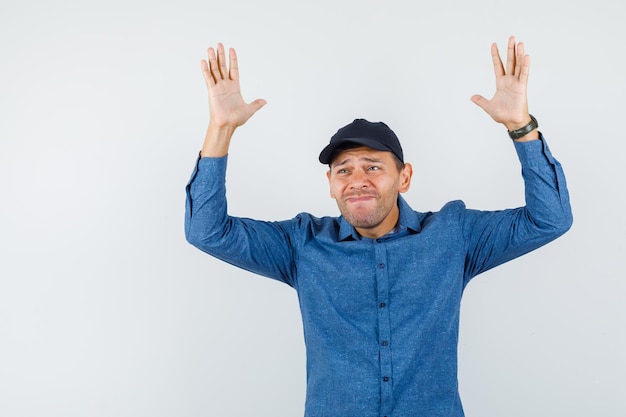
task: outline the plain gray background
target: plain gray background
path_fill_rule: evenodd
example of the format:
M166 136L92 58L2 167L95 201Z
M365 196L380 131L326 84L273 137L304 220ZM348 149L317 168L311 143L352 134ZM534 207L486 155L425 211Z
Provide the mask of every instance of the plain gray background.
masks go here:
M187 244L183 234L184 190L209 121L206 89L198 66L208 47L220 41L238 50L244 99L265 98L269 104L237 132L231 150L228 185L231 214L273 220L289 218L304 210L320 216L338 214L317 155L334 131L358 117L386 121L397 133L416 172L407 199L417 211L437 210L448 200L462 198L471 208L496 209L524 204L518 161L506 132L468 99L475 92L490 97L495 88L489 49L494 40L504 50L509 35L518 35L531 55L530 107L567 175L575 217L572 231L548 246L478 277L467 289L462 306L459 381L467 416L626 416L626 317L623 261L626 254L624 127L625 98L623 5L620 1L430 2L351 0L305 1L110 1L1 2L0 24L0 416L153 416L300 416L303 412L305 381L302 331L295 292L291 288L220 263Z

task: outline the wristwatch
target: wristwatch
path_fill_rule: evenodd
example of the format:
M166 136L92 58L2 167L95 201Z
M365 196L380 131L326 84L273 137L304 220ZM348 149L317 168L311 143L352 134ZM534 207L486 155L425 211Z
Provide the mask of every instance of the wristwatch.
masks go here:
M514 140L522 137L534 130L538 128L538 123L534 116L530 115L531 121L526 125L521 128L512 131L508 131L510 138Z

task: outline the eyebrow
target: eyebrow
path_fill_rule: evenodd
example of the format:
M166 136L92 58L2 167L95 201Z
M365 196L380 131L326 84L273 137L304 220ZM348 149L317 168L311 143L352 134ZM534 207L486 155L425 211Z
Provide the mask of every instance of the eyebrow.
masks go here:
M358 159L359 162L362 161L373 163L383 163L384 165L384 161L382 159L367 157L362 157ZM347 164L350 159L351 158L347 158L343 160L332 164L333 167L340 166Z

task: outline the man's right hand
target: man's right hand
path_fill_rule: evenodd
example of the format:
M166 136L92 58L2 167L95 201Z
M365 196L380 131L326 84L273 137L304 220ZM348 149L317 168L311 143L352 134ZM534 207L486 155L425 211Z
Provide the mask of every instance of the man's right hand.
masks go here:
M237 57L235 49L229 48L229 62L227 67L224 46L218 42L217 53L213 47L207 48L208 60L201 60L201 67L208 91L209 100L210 120L201 154L201 156L221 157L227 154L230 140L236 128L242 125L257 111L267 103L264 99L257 99L250 103L246 103L241 95Z

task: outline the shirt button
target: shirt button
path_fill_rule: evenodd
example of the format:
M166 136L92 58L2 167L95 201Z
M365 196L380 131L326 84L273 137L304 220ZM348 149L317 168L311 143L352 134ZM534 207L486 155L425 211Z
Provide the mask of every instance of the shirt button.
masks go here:
M385 382L388 382L389 381L389 377L386 376L381 379Z
M378 263L378 268L381 269L382 269L386 266L385 265L384 263L380 263L379 265Z
M382 346L388 346L388 341L382 341Z
M380 305L381 308L383 308L387 305L386 304L385 302L381 302Z

